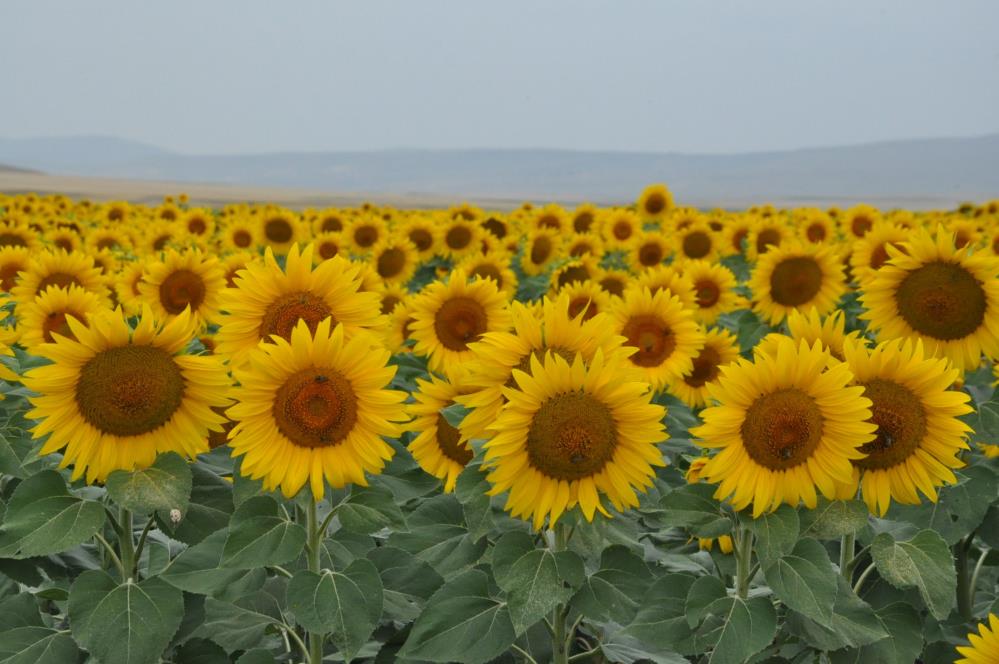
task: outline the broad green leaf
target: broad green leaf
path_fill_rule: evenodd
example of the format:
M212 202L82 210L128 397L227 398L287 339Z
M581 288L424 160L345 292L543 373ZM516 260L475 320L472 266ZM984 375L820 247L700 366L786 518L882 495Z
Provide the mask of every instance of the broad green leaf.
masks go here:
M614 634L609 640L600 642L600 652L610 661L631 664L651 662L655 664L690 664L688 659L676 653L656 648L652 649L646 647L639 641L624 634Z
M303 550L307 538L304 527L285 518L275 500L266 496L259 496L245 501L233 514L222 554L222 566L247 569L269 565L280 565L297 557Z
M958 484L940 488L937 502L920 506L895 504L886 516L890 518L913 524L920 529L932 530L941 536L948 545L953 545L980 526L991 503L997 498L997 476L988 466L979 465L964 469L956 474L959 480Z
M7 597L0 601L0 629L11 629L19 627L43 627L39 609L38 602L32 594L25 592Z
M791 552L773 561L763 568L765 578L776 596L788 607L814 620L821 621L831 621L834 603L837 595L837 573L833 568L826 551L816 540L802 539L796 544Z
M160 574L160 578L177 588L192 593L210 595L231 585L248 573L244 569L222 568L221 564L223 548L229 531L224 529L215 533L199 543L185 550L172 560L165 570Z
M415 622L403 647L399 653L400 657L436 662L461 662L469 664L488 662L506 651L515 640L515 633L506 604L489 596L487 575L479 570L469 570L448 583L432 596L425 609Z
M732 522L728 515L724 512L720 502L713 497L715 488L707 484L687 484L679 487L663 496L660 503L664 524L688 529L693 534L699 537L717 537L731 532Z
M846 648L857 648L874 643L889 636L872 607L857 596L843 576L837 575L837 594L831 621L817 622L793 611L789 612L786 623L790 632L800 637L813 647L826 652Z
M560 603L567 601L582 583L585 575L582 561L574 552L564 551L556 553L543 549L534 549L521 557L512 567L506 579L510 615L516 632L520 634L553 610Z
M188 462L175 452L168 452L158 456L152 466L131 472L121 470L113 471L107 478L106 486L109 496L120 506L135 512L146 513L162 511L168 514L173 510L178 510L182 514L186 512L192 489L192 473Z
M79 648L69 635L52 629L36 626L22 626L0 632L0 664L64 664L77 662L80 657Z
M218 643L230 653L241 650L246 650L259 646L263 640L267 630L283 625L282 610L285 601L287 582L283 579L271 578L262 590L247 595L233 602L221 601L210 597L205 600L205 619L203 625L195 633Z
M324 570L319 574L308 571L298 571L288 584L287 597L288 607L299 624L310 632L329 634L339 650L348 662L355 657L358 651L367 641L381 617L382 607L382 584L377 570L371 562L358 558L342 572Z
M70 494L61 475L54 471L43 471L18 484L10 499L0 530L0 557L18 559L64 552L90 539L103 526L105 519L104 509L99 503L78 498Z
M426 562L443 576L452 575L478 562L488 546L486 539L472 538L463 526L443 524L418 527L412 527L410 532L393 533L388 540L388 545L400 548L414 554L417 558Z
M340 505L337 514L344 528L350 531L363 534L375 533L385 528L390 528L393 532L406 531L407 527L405 518L391 493L383 490L359 487L354 487L350 495L345 502Z
M715 644L708 659L708 664L742 664L769 645L775 636L777 628L777 616L771 601L762 597L751 598L746 600L736 597L726 597L715 602L709 611L721 621L710 638Z
M236 664L276 664L277 661L274 656L270 651L262 649L253 649L244 653L236 660Z
M696 627L705 617L715 602L727 596L727 590L725 584L717 576L706 575L697 578L690 586L683 604L687 623L690 628Z
M628 625L637 615L640 599L655 579L643 560L622 546L615 545L602 551L600 569L588 577L581 590L574 599L574 605L586 616L594 620L605 622L612 621L622 625Z
M498 585L505 590L510 590L511 585L507 582L513 567L520 558L537 548L533 537L522 531L511 531L499 537L491 552L491 560L493 575Z
M222 647L210 640L201 638L195 638L187 641L177 649L173 661L189 664L229 664L230 661L226 652Z
M910 540L897 543L887 532L877 535L872 542L871 555L882 578L897 588L917 588L921 596L932 614L939 620L945 619L954 606L956 599L956 574L951 551L941 536L931 530L923 530Z
M156 578L150 578L137 583L130 581L120 585L103 571L86 571L78 577L71 587L69 601L70 626L74 639L99 661L109 664L156 664L180 625L184 614L184 603L181 591Z
M816 509L803 509L799 512L801 536L824 540L837 539L845 535L855 533L868 524L869 514L866 504L858 500L837 500L831 501L820 497Z
M745 527L753 531L756 540L754 548L763 565L791 551L798 539L799 531L799 516L796 510L787 505L781 505L775 512L763 514L754 520L747 514L741 514L740 519Z
M444 579L429 565L407 552L397 548L384 546L376 548L367 554L368 558L377 568L381 577L384 593L384 610L388 617L409 622L414 620L420 613L425 603L444 583Z
M440 410L440 413L451 426L455 428L459 428L461 424L470 411L471 410L460 404L454 403Z
M904 603L896 602L875 611L880 624L888 633L889 637L859 648L840 650L830 653L831 664L865 664L873 662L880 664L911 664L918 660L923 649L923 642L920 616L914 608Z
M189 545L195 544L221 529L226 528L234 509L232 484L205 468L198 462L190 466L192 474L192 490L186 513L182 513L179 522L174 523L169 514L157 512L157 523L162 531L177 540Z
M675 644L690 637L692 630L687 620L685 606L689 593L695 581L695 576L683 574L669 574L655 581L643 596L638 613L633 621L624 629L624 634L634 637L644 644L658 651L668 651L674 649Z

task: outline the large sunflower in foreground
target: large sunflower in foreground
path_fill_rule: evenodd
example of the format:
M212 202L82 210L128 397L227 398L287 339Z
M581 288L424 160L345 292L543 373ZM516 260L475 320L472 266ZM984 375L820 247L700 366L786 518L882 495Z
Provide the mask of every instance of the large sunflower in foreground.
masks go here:
M852 461L864 457L860 447L874 438L875 425L869 422L871 401L863 396L863 387L848 385L854 378L844 362L826 369L827 355L819 342L812 346L783 338L774 355L760 355L752 362L742 359L721 368L721 377L707 389L717 404L701 412L704 424L691 430L701 446L719 450L702 469L704 478L719 485L714 495L719 499L729 499L737 511L752 504L752 517L776 510L782 502L795 506L800 502L813 509L817 499L816 489L831 500L836 496L838 486L853 479Z
M455 403L455 399L460 393L460 381L448 382L431 375L430 380L416 379L417 390L412 393L415 402L408 406L409 413L414 417L409 429L418 433L408 446L409 452L424 471L442 481L446 493L453 492L458 476L473 457L473 451L467 441L463 441L459 430L450 424L441 412L445 408Z
M508 330L511 320L506 304L506 297L491 279L468 280L463 270L457 269L451 273L447 283L437 281L427 287L414 299L411 310L413 321L409 326L410 334L415 341L414 352L428 357L430 370L447 373L473 356L470 345L487 333Z
M270 340L273 335L290 340L291 332L300 320L304 320L313 331L321 321L330 318L344 325L348 334L361 329L379 328L383 321L380 314L380 295L375 292L360 292L361 283L358 266L338 256L312 267L312 244L300 251L297 245L290 248L283 271L268 248L262 263L249 263L235 278L236 287L227 289L222 294L222 308L227 312L216 337L218 353L230 356L238 365L261 340Z
M588 362L599 348L606 356L621 360L630 352L621 348L624 338L615 334L608 318L604 315L586 316L584 312L570 312L571 300L566 294L556 298L543 300L540 315L527 305L515 301L511 306L513 332L499 331L484 334L481 340L471 345L474 355L467 367L468 373L463 382L476 387L455 400L471 409L461 425L463 440L488 437L487 427L497 418L504 403L503 388L514 385L512 374L514 370L529 371L531 358L543 358L546 352L552 352L571 362L578 353Z
M972 254L966 249L955 249L951 235L939 228L934 239L925 231L915 235L904 245L905 253L889 245L890 260L863 285L862 303L868 311L861 317L867 319L880 340L908 337L921 339L928 354L950 359L957 369L970 370L978 366L983 352L991 359L999 359L999 259L983 252Z
M819 314L825 315L834 309L839 299L846 290L844 272L840 261L833 249L825 245L806 245L796 242L787 242L771 249L759 258L748 283L753 295L753 308L762 318L775 325L783 321L789 313L797 309L817 308Z
M693 367L693 359L704 345L704 333L694 320L692 311L683 306L679 298L667 291L661 291L654 294L647 288L641 290L629 289L622 301L615 303L611 313L614 323L614 331L626 338L625 345L638 348L628 361L656 391L664 390L670 381L690 371Z
M607 514L600 495L604 494L618 511L639 505L637 493L651 487L655 466L666 465L657 444L668 438L662 423L666 410L650 402L652 394L647 383L629 381L630 373L622 373L619 365L607 361L599 350L588 365L579 354L570 364L557 354L546 353L543 362L532 356L530 373L514 370L515 386L503 390L508 401L497 420L489 427L493 436L485 445L485 463L489 470L490 496L509 491L506 506L513 516L532 520L534 529L542 529L547 516L551 528L565 511L579 505L585 518L591 521L596 511Z
M238 402L225 412L236 424L228 436L233 457L243 457L239 472L254 479L262 479L266 490L280 489L286 497L294 497L308 481L314 501L324 498L324 480L337 489L349 483L367 485L365 473L379 473L394 452L381 436L396 437L403 431L398 423L405 420L404 393L386 388L397 370L388 364L390 355L371 334L361 333L346 337L342 323L331 330L331 318L325 318L312 333L306 321L300 321L292 332L290 342L278 337L270 344L262 344L249 355L247 366L234 372L239 385L234 394Z
M845 359L854 375L856 383L864 387L864 395L872 401L872 421L877 427L875 439L860 448L867 456L853 462L859 473L861 492L871 512L883 517L892 499L907 504L920 504L917 489L933 502L937 500L937 487L957 481L952 469L964 466L957 454L968 448L965 438L971 428L958 418L971 412L968 393L949 389L960 374L945 359L925 357L921 342L894 340L880 344L872 351L858 343L847 341L845 348ZM858 482L855 478L841 495L855 495Z
M148 304L158 318L163 319L178 315L189 308L199 327L217 322L221 293L225 288L225 273L217 258L206 255L198 249L189 249L181 253L169 248L161 259L146 265L146 272L137 284L143 301Z
M34 407L27 416L40 422L32 430L35 438L49 437L41 448L41 454L63 451L62 467L73 465L73 480L85 476L88 483L105 480L111 471L149 467L160 452L175 451L189 458L208 451L208 432L220 429L226 419L211 409L229 404L230 379L218 357L194 356L182 353L194 333L194 320L185 312L159 328L147 306L134 329L130 328L119 309L92 316L88 327L71 317L66 320L76 340L58 336L56 343L39 345L32 352L53 362L27 372L22 382L39 396L30 397Z
M967 636L970 646L957 646L957 652L961 655L961 659L955 660L955 664L994 664L999 661L999 617L990 612L987 624L983 622L978 625L978 633L971 632Z

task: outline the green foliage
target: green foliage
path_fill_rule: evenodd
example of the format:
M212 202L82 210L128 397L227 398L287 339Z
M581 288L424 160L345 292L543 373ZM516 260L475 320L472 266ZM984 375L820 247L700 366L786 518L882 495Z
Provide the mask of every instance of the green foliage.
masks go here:
M177 453L171 452L159 456L153 465L148 468L134 472L114 471L108 477L106 484L108 494L120 507L140 513L148 513L156 511L167 512L167 519L171 510L186 512L192 489L192 472L187 462Z
M871 555L883 579L897 588L917 588L928 609L938 619L945 619L955 605L956 579L952 554L943 538L932 530L923 530L907 541L896 541L888 532L876 535L871 545Z
M14 491L6 507L0 531L0 557L19 559L62 552L77 546L94 536L101 528L105 519L104 511L99 503L78 498L70 493L62 476L54 471L44 471L20 483Z

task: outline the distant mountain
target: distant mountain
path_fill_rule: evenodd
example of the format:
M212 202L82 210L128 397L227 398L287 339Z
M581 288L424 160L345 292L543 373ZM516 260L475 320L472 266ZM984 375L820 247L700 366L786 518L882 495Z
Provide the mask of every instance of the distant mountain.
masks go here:
M725 205L728 201L819 199L834 201L917 199L929 201L980 200L999 196L999 134L978 137L908 140L839 147L724 155L543 150L394 150L363 152L296 152L232 156L218 155L183 155L120 139L96 137L0 140L0 161L56 174L266 186L298 187L345 193L355 192L575 200L590 199L600 203L630 200L649 182L667 182L682 203Z

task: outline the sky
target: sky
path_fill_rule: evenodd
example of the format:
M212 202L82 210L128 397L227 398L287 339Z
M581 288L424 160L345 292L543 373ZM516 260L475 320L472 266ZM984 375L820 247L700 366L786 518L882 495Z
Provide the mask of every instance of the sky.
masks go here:
M154 3L131 0L3 0L0 7L0 138L100 134L131 139L190 154L426 148L550 148L717 153L775 150L921 137L968 136L999 132L999 3L994 0L712 0L507 0L503 1L175 0Z

